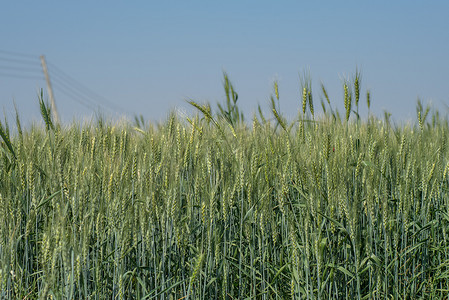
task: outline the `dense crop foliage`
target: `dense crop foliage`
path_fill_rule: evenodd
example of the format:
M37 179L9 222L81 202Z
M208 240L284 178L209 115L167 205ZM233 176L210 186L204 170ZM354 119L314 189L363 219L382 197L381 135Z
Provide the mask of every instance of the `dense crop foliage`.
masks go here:
M347 81L344 85L346 114L343 119L332 110L324 86L327 112L321 117L314 116L310 83L305 79L303 85L304 105L296 122L289 125L276 108L275 101L279 99L277 82L272 102L274 118L270 121L261 114L246 125L236 106L237 96L226 76L228 107L220 106L219 115L213 115L210 107L191 102L202 114L184 121L172 113L165 122L156 126L134 127L129 124L109 124L101 120L94 124L73 124L64 128L51 122L49 109L40 101L46 127L35 126L22 131L19 120L17 133L10 134L6 123L1 126L0 182L0 298L15 299L53 298L58 299L386 299L447 298L449 281L448 123L434 114L431 122L426 122L427 111L418 104L418 123L414 126L394 127L373 117L363 121L357 116L360 91ZM351 102L357 104L357 111L351 111Z

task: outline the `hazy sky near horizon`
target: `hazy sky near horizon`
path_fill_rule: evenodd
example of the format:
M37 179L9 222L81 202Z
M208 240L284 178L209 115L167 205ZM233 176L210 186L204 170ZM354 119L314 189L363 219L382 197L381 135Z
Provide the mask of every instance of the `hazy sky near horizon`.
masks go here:
M273 80L279 81L280 109L289 118L295 117L300 107L300 86L299 75L310 69L313 86L314 106L319 112L321 95L320 82L326 86L333 106L343 111L343 80L353 76L357 67L362 73L362 97L359 109L366 115L366 89L371 91L371 111L381 117L385 109L397 120L415 119L417 97L447 115L449 102L449 1L199 1L10 1L2 3L0 13L0 103L7 116L14 115L14 100L23 120L40 120L37 92L42 87L46 95L46 87L40 67L39 56L43 54L47 59L57 107L64 122L87 118L99 108L106 115L117 117L124 113L130 118L136 114L155 121L164 120L171 109L194 112L184 100L191 99L201 102L209 101L215 109L215 103L225 101L222 71L227 72L239 96L239 104L249 120L259 104L269 114L269 98L273 90Z

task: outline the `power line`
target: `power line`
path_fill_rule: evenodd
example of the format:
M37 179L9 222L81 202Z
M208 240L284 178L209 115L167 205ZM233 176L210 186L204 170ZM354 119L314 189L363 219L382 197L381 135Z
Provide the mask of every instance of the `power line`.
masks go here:
M22 53L14 52L10 51L0 50L0 61L2 64L0 67L0 76L5 77L25 79L42 79L40 67L38 60L36 56ZM36 73L34 74L23 74L23 72L28 73Z
M80 93L84 94L85 96L98 104L102 106L108 106L110 110L120 111L124 111L124 109L102 96L97 94L81 83L61 70L61 69L51 63L48 64L52 67L53 78L55 73L58 79L65 82L70 85L74 86L78 89Z
M0 70L12 70L16 71L33 72L42 73L42 69L40 68L36 68L18 67L2 65L0 65Z
M65 83L67 85L71 86L71 88L75 89L86 98L91 98L91 95L89 95L90 93L82 86L81 86L72 80L67 78L66 76L59 73L58 71L56 72L53 71L54 65L51 70L52 70L52 78L53 78L61 83Z
M10 51L0 50L1 55L2 54L14 56L24 57L31 58L36 58L37 60L37 56L34 55L21 53L15 52Z
M96 108L87 102L82 100L79 98L75 96L66 90L62 89L58 86L55 86L56 89L60 92L64 94L76 102L77 102L82 105L90 109L95 110L96 110Z
M115 110L97 101L93 101L90 97L88 97L81 91L69 83L66 83L68 82L62 80L58 77L53 76L52 79L54 84L58 89L59 90L63 89L67 92L71 93L71 94L76 96L76 99L84 99L84 101L90 103L90 107L94 107L95 106L100 107L105 110L108 110L112 112L117 112L117 110Z
M108 106L108 108L117 112L121 112L126 111L121 107L113 102L102 96L96 93L63 71L52 63L48 63L53 78L55 78L55 74L58 79L70 85L76 86L80 93L84 94L88 98L93 101L102 106Z
M0 61L2 61L19 64L34 65L35 65L39 66L39 62L36 58L36 61L26 60L23 59L9 58L0 57Z
M24 79L36 79L43 80L44 78L43 76L21 75L19 74L3 73L0 72L0 76L3 77L8 77Z
M71 99L95 111L95 107L96 107L120 113L124 112L129 113L123 108L106 98L96 93L63 71L54 64L48 63L52 79L56 84L55 86L57 90L67 96ZM9 51L0 50L0 72L0 77L11 77L23 79L36 79L43 80L44 78L42 73L41 64L38 57L33 55ZM33 76L35 72L37 76Z
M87 106L90 108L95 109L93 105L89 103L85 96L76 89L69 85L61 81L57 78L55 79L53 76L53 82L55 87L58 91L62 91L63 93L71 98L77 102ZM111 109L106 107L102 106L105 109ZM80 100L82 99L86 100L84 101Z

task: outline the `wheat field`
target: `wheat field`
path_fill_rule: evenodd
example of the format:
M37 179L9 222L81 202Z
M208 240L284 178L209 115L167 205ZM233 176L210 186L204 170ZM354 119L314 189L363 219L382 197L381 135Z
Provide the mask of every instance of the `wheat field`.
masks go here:
M278 83L274 84L270 117L260 113L247 122L237 106L238 95L225 73L224 84L227 102L219 106L215 114L209 104L189 103L198 109L198 114L183 119L172 112L163 123L116 122L100 119L89 123L64 125L53 123L50 110L40 96L39 103L45 124L22 128L18 115L13 133L6 121L0 124L0 298L5 299L420 299L447 299L449 295L449 274L448 121L418 102L416 123L394 127L387 116L383 120L370 115L363 121L357 111L361 102L360 73L352 79L343 84L345 111L342 115L333 109L325 88L321 85L323 115L315 115L310 80L305 76L301 82L302 97L296 121L288 122L276 107L279 98ZM367 91L366 103L370 108L370 95Z

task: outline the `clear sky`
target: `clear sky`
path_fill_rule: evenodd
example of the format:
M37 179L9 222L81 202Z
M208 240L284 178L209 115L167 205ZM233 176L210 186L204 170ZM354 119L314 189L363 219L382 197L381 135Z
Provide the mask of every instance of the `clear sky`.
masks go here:
M105 114L116 116L125 113L131 118L136 114L141 114L147 119L157 121L165 119L170 109L192 112L185 99L215 103L225 99L222 83L222 71L227 72L239 95L239 105L250 119L258 104L268 113L273 81L278 79L281 111L292 119L300 108L299 74L310 69L315 107L319 111L321 94L319 85L322 81L327 89L333 105L343 111L343 79L352 77L357 67L362 73L362 91L371 90L372 112L381 117L386 109L397 120L415 119L417 98L430 102L444 114L448 113L449 96L449 1L177 1L44 1L3 1L0 12L0 103L7 116L13 115L15 101L23 120L40 120L37 96L37 89L46 87L40 67L39 55L45 54L59 112L65 122L90 116L101 105ZM366 112L366 104L364 96L360 105L362 113ZM31 56L17 56L17 52Z

